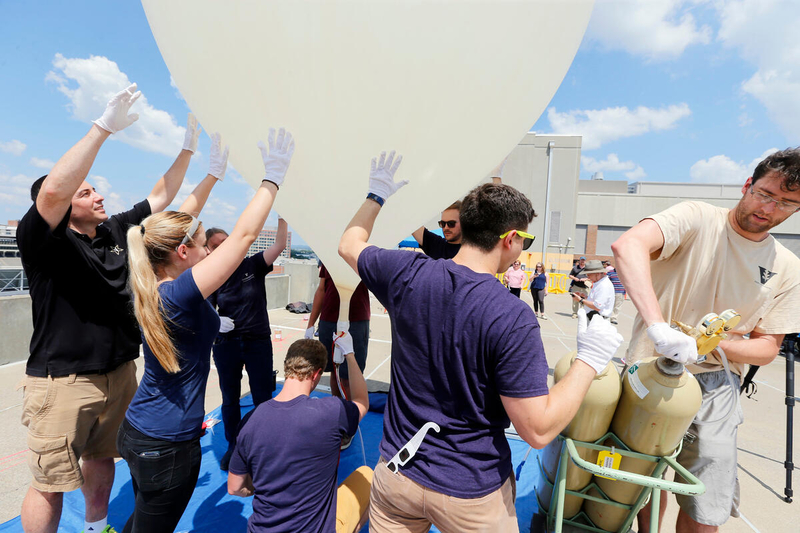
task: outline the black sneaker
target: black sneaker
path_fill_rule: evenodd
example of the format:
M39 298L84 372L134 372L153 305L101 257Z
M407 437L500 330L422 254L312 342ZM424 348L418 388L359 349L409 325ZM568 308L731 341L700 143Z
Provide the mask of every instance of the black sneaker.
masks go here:
M340 450L344 450L348 448L351 445L352 441L352 437L350 436L346 436L342 438L342 441L340 449Z
M233 448L229 448L223 456L220 461L220 469L224 471L228 471L229 467L230 460L233 452Z

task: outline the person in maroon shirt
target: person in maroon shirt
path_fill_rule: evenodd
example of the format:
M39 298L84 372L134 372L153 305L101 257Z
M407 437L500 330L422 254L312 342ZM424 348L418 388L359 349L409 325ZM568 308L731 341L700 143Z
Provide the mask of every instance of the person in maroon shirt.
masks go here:
M331 392L335 397L340 395L338 380L336 374L333 370L332 342L339 316L340 299L338 291L330 274L321 262L319 268L319 284L314 296L308 328L305 335L306 338L314 338L314 325L319 317L319 339L328 350L328 362L325 371L331 373ZM362 281L356 288L350 302L349 318L350 326L349 331L353 339L355 357L362 374L365 368L368 350L369 332L369 324L371 313L368 290ZM349 385L347 368L344 364L338 371L342 389L349 394Z

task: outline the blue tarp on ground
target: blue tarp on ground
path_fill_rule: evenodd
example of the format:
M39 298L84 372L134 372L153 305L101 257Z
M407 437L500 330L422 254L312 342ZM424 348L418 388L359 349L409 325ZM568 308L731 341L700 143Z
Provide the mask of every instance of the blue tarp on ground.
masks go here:
M201 438L203 456L200 476L192 498L176 531L244 532L247 528L247 519L252 512L252 498L231 497L227 492L227 472L219 470L219 460L228 448L222 424L217 424ZM361 422L360 433L355 436L352 445L341 453L338 479L340 483L353 471L365 463L373 467L379 460L378 445L381 439L383 418L382 410L386 400L386 394L370 393L371 410ZM133 494L129 471L126 461L118 461L116 465L116 476L110 499L109 523L120 532L133 509ZM538 509L534 490L538 479L537 453L534 449L523 468L521 478L517 485L517 512L521 531L528 532L533 513ZM83 529L84 501L81 491L77 490L65 495L62 516L58 532L77 533ZM510 440L515 470L529 448L523 441ZM20 516L0 525L0 533L22 531ZM242 399L242 413L252 410L252 398L248 395ZM209 413L210 417L221 418L220 408ZM315 392L314 397L323 395Z

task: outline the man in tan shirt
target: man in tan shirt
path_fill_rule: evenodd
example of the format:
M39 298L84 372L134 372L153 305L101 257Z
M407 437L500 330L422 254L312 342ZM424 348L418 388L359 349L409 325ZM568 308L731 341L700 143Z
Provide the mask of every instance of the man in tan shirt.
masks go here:
M725 353L737 382L745 364L766 365L778 354L784 334L800 331L800 259L770 236L769 231L800 209L800 149L788 149L769 156L760 163L742 188L742 198L733 209L720 208L701 202L684 202L643 220L612 244L618 273L638 311L625 361L630 364L643 358L663 354L685 364L697 378L703 391L703 403L696 420L718 420L737 399L721 363L720 351ZM706 493L696 497L677 497L680 508L675 531L714 532L731 516L738 516L739 489L736 474L736 428L743 420L739 405L726 420L709 424L693 424L688 431L697 438L686 441L678 461L706 484ZM741 321L715 351L699 361L695 340L669 326L673 318L694 325L708 312L718 313L733 308L741 314ZM639 516L640 531L649 531L649 509ZM662 513L667 503L662 499Z

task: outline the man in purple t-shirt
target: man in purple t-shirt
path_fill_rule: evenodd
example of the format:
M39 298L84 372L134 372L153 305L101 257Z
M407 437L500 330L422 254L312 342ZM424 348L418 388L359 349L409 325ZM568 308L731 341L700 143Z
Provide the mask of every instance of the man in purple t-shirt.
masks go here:
M228 489L230 494L245 497L255 495L252 514L248 523L248 533L316 531L330 533L337 530L337 496L336 483L341 439L354 435L369 406L367 387L354 356L352 336L346 334L334 342L334 351L343 356L350 371L351 402L335 397L311 398L310 394L318 385L328 359L325 347L318 340L302 339L294 342L288 349L284 364L285 381L279 395L256 408L241 427L229 466ZM372 473L360 469L345 481L357 484ZM346 526L347 531L354 531L356 523ZM367 502L365 496L361 512L365 514Z
M596 320L578 336L578 357L565 377L549 392L547 385L548 369L537 322L530 307L498 284L494 274L505 271L531 242L522 235L535 215L530 201L518 191L503 184L485 184L472 190L463 201L461 211L462 247L452 260L437 261L416 252L381 249L367 244L376 217L386 199L406 183L393 181L399 162L392 153L372 162L367 198L340 239L340 253L389 312L392 322L392 380L384 421L384 432L370 500L371 531L395 531L398 526L421 531L432 523L440 529L452 531L517 531L511 453L503 432L512 421L521 437L537 448L544 447L571 421L595 375L604 368L623 339L606 320Z

